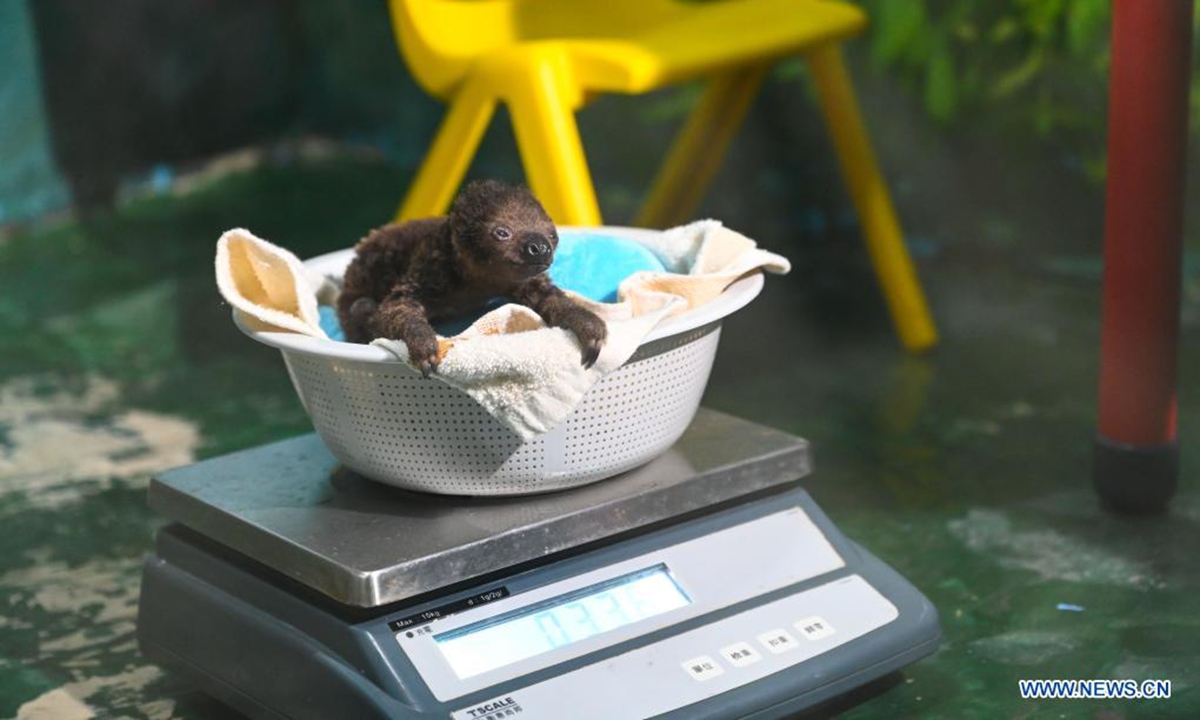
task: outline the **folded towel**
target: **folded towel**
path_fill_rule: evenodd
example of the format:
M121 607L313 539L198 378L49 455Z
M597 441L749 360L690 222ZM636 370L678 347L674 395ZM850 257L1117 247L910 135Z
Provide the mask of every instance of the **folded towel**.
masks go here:
M756 243L710 219L635 239L658 258L667 271L636 272L619 284L616 303L597 302L573 293L568 294L606 321L609 335L597 361L590 369L580 365L580 348L572 332L548 326L529 308L509 303L491 311L454 337L440 339L440 364L434 377L462 390L525 441L550 430L567 417L596 382L625 363L661 320L712 300L743 275L762 269L782 275L791 269L786 258L757 248ZM320 325L318 299L328 302L337 285L307 269L294 255L240 228L226 232L217 243L217 283L223 296L258 328L294 332L327 339ZM373 342L407 363L408 353L403 342L379 338Z
M256 330L294 332L325 339L329 337L320 326L319 298L337 291L330 280L309 269L292 253L255 236L247 230L239 228L225 232L218 241L215 264L218 289L224 298L247 318L247 324Z

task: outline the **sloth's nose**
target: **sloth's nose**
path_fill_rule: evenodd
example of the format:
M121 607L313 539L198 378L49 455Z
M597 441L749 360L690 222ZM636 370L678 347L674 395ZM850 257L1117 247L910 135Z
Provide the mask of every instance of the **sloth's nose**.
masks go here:
M551 251L551 246L544 236L537 235L527 240L523 247L523 253L528 257L532 259L541 259L548 255Z

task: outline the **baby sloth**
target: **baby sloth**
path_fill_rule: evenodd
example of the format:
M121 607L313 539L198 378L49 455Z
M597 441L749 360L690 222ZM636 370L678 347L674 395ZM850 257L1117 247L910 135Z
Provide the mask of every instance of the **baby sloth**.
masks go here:
M558 240L555 226L530 191L493 181L478 181L467 185L457 197L447 217L417 220L385 226L373 231L356 246L356 257L347 269L338 303L339 319L348 341L364 343L376 338L400 339L407 345L411 364L428 377L439 364L437 339L431 323L463 317L481 310L494 298L506 298L535 310L547 324L572 330L581 345L583 366L592 367L606 338L606 325L597 315L568 298L547 276Z

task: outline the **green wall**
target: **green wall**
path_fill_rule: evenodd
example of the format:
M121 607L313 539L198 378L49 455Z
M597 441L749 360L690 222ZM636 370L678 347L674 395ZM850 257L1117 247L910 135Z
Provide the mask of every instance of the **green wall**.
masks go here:
M34 31L28 8L24 0L0 2L0 121L0 225L42 215L65 206L68 200L66 188L52 161L41 95L41 81L37 64Z

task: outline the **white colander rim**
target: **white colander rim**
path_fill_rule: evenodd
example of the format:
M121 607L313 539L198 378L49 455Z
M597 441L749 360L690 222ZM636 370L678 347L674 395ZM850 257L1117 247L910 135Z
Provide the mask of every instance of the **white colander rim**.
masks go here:
M376 346L342 342L295 333L257 330L248 326L242 313L234 308L232 315L235 323L244 334L257 341L285 352L295 352L335 359L365 362L396 363L400 361L391 353ZM641 345L692 330L721 319L744 307L761 292L764 282L762 272L755 272L734 282L717 298L699 307L665 320L644 338ZM304 260L304 265L325 275L340 277L353 257L353 247ZM652 230L615 226L563 227L563 230L577 232L596 232L633 238L658 232Z

